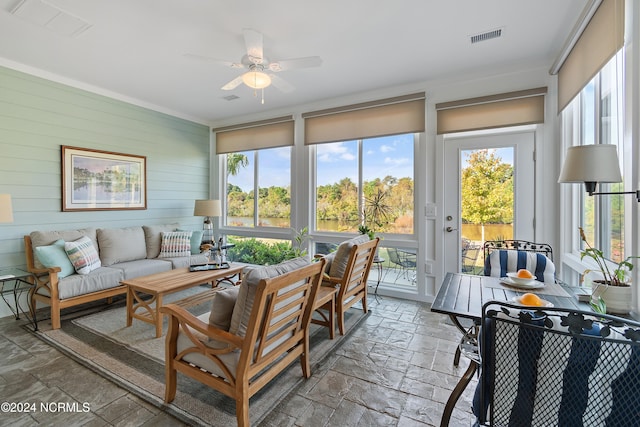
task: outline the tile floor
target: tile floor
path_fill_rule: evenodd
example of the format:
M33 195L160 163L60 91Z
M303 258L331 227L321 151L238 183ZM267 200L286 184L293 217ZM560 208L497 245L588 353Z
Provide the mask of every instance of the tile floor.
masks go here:
M456 328L449 324L446 316L430 312L429 305L384 297L375 298L371 295L369 305L372 313L361 327L347 338L340 348L296 393L294 397L275 408L263 422L262 426L438 426L447 397L468 365L464 359L456 369L451 363L459 334ZM35 409L28 407L21 413L10 413L0 406L0 425L23 426L41 425L90 426L178 426L182 423L75 362L20 327L21 322L9 317L0 319L0 402L37 404ZM450 425L468 427L473 423L469 409L475 380L466 391L455 409ZM58 402L76 402L78 407L56 408ZM41 403L48 405L48 411L41 407Z

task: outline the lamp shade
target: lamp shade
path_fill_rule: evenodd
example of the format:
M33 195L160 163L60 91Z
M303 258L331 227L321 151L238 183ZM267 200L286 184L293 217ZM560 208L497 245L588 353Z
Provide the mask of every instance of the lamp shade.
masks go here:
M253 70L243 74L242 79L245 84L250 87L254 89L262 89L267 87L271 84L271 80L270 76L262 72Z
M194 216L217 217L221 217L221 205L219 200L212 200L196 200L194 208Z
M613 183L622 181L619 165L616 146L611 144L597 144L589 145L575 146L568 148L565 159L558 182L563 183L581 183L585 182L600 183Z
M10 194L0 194L0 223L8 223L13 222L13 217L11 197Z

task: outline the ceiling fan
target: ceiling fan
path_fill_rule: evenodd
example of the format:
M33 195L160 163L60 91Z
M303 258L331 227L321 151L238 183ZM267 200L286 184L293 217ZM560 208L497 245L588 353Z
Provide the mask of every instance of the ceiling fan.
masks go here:
M317 56L289 59L271 61L263 55L263 34L252 29L243 29L243 33L246 47L246 53L239 62L224 61L209 57L192 54L187 54L184 56L205 60L214 61L233 68L248 70L222 86L221 90L233 90L242 83L255 90L261 89L262 90L272 84L278 89L286 93L293 91L294 87L283 79L273 73L299 68L319 67L323 60ZM262 97L262 103L264 103L264 90Z

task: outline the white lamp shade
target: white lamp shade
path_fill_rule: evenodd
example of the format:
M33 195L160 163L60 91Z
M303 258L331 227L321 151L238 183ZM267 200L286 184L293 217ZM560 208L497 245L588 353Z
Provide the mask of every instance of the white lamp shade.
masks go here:
M10 194L0 194L0 223L8 223L13 222L13 217L11 197Z
M221 217L221 205L219 200L196 200L194 208L194 216L217 217Z
M568 148L565 159L558 182L563 183L577 183L590 182L609 183L622 182L616 146L611 144L593 144L589 145L575 146Z
M262 72L258 71L250 71L243 74L242 79L245 84L250 87L254 89L262 89L267 87L271 84L271 80L270 76Z

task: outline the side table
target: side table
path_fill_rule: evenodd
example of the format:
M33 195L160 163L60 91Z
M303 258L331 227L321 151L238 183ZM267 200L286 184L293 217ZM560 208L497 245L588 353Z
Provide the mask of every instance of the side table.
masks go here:
M17 321L19 320L21 311L33 326L34 331L38 331L36 312L31 303L31 293L35 291L35 279L31 273L17 268L10 268L8 269L0 269L0 295L2 299L14 315ZM27 304L28 310L25 310L19 300L25 291L29 291L27 298ZM7 300L5 295L10 293L14 296L14 306Z
M383 257L375 256L372 262L374 264L376 264L378 270L378 274L376 286L373 294L377 296L378 287L382 279L383 270L383 266L382 264L386 261Z

